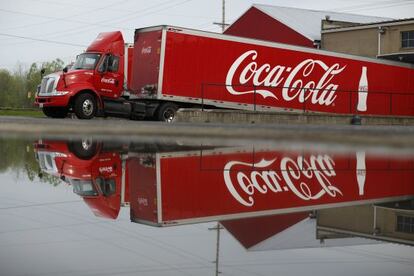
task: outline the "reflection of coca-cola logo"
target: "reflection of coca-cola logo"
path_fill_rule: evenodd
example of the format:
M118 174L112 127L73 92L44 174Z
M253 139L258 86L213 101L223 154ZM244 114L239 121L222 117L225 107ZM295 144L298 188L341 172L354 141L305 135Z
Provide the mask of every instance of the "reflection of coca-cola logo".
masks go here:
M99 170L100 173L111 173L113 172L113 168L110 166L106 166L108 167L100 167Z
M268 192L273 193L285 193L290 192L299 198L306 201L319 199L326 194L334 198L338 194L342 195L341 191L331 183L330 179L336 175L334 168L335 163L331 157L327 155L311 155L308 159L298 156L295 160L289 157L285 157L281 159L276 169L272 169L275 165L277 159L269 160L262 159L260 162L254 164L238 161L231 161L226 164L224 168L224 179L228 190L233 197L240 203L245 206L253 206L255 202L254 195L256 193L267 194ZM250 171L246 172L246 168L250 168Z
M138 198L138 203L139 205L148 206L148 202L147 198L139 197Z
M141 50L141 54L150 54L152 51L152 47L150 46L146 47L143 47Z
M301 62L294 67L290 67L282 65L271 65L267 63L260 65L256 62L258 54L256 50L250 50L238 57L231 66L226 77L226 86L229 93L235 95L241 95L257 93L264 98L268 97L278 99L278 98L270 89L273 87L282 87L282 96L285 101L291 101L297 99L301 104L309 99L312 104L316 104L330 106L336 98L337 84L331 83L334 77L343 71L346 66L341 66L337 63L329 66L320 60L308 59ZM256 90L252 89L253 86L257 86Z

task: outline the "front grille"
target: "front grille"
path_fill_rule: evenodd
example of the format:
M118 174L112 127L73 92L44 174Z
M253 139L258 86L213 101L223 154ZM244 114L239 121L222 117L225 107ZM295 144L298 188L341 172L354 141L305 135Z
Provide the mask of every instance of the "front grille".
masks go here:
M45 93L46 89L46 85L47 85L48 78L43 78L41 82L40 90L39 93Z
M46 76L45 78L43 78L41 83L40 90L39 94L51 94L54 89L54 85L56 80L56 78L52 77L47 78Z
M48 80L46 88L46 93L52 93L52 92L54 89L54 84L56 79L55 78L52 78L48 79Z

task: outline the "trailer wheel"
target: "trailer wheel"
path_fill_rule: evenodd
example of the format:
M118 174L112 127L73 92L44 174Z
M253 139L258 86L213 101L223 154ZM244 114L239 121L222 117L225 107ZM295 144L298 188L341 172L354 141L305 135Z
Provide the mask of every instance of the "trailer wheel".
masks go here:
M92 158L97 152L98 146L97 148L97 143L95 142L90 138L86 138L79 141L70 142L68 146L70 151L77 157L80 159L84 160L88 160Z
M68 109L65 107L43 107L42 110L44 114L48 117L53 118L63 118L67 117L68 113Z
M160 121L170 123L174 122L176 120L176 116L178 108L179 107L175 104L167 102L168 103L164 103L158 108L157 115L157 119Z
M75 100L74 107L74 111L76 115L79 119L91 119L95 116L97 109L97 105L96 100L94 96L90 94L80 94Z

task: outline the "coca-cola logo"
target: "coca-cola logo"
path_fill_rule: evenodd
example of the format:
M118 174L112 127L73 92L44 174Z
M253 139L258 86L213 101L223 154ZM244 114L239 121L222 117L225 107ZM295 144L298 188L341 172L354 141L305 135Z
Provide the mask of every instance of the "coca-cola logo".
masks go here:
M138 198L138 203L139 205L148 206L148 200L147 198L139 197Z
M101 81L101 83L111 84L115 84L115 79L111 78L102 78Z
M301 62L294 67L282 65L272 65L268 63L260 65L256 62L258 55L257 51L253 50L249 50L238 57L231 66L226 77L226 87L228 92L233 95L258 94L265 98L269 98L280 99L272 92L271 88L282 88L282 96L285 101L291 101L296 100L302 103L310 99L311 104L316 104L329 106L335 101L338 85L332 82L334 77L342 72L346 67L346 65L341 67L338 62L330 66L319 60L311 59L307 59ZM251 89L254 85L257 89Z
M292 193L299 198L306 201L318 199L325 195L332 197L343 194L340 190L331 183L332 177L336 176L334 168L335 164L332 158L327 155L312 155L307 159L299 155L295 160L289 157L282 158L275 170L270 168L275 166L277 159L269 160L262 159L260 162L254 164L240 161L231 161L227 163L224 168L224 180L227 188L231 195L241 204L249 207L254 205L255 201L255 193L265 194L270 193ZM246 172L246 168L250 168L250 171Z

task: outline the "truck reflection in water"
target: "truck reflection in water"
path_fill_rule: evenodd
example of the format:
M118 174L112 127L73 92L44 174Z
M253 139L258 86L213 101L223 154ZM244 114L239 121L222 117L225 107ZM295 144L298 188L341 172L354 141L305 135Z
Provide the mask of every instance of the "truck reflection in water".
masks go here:
M363 244L383 241L414 245L414 158L410 156L381 155L363 151L320 152L303 149L284 150L276 147L266 146L215 147L209 146L182 146L174 144L144 144L97 142L86 139L81 141L39 141L35 143L35 151L42 171L56 176L73 186L73 191L81 196L96 216L116 219L122 206L130 206L130 221L156 226L166 226L217 221L249 250L258 250Z

